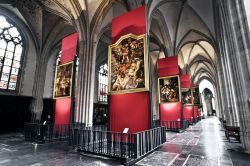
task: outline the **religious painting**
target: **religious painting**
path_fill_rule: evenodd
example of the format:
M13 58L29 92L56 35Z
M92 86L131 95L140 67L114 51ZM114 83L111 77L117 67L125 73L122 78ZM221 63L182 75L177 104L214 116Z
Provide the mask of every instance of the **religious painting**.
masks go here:
M182 104L185 105L192 105L193 99L192 101L193 97L192 99L192 94L191 89L181 89Z
M108 62L109 70L109 93L126 93L144 91L148 91L148 79L147 62L146 43L146 39L145 35L137 36L130 34L122 37L114 44L109 47L109 58Z
M200 99L199 92L199 88L197 87L192 89L193 100L193 104L196 105L200 105Z
M56 67L56 70L54 84L54 93L53 98L54 98L71 97L72 80L73 74L73 62L68 62L70 63L63 64Z
M177 102L181 101L180 100L180 81L179 76L171 76L169 77L162 77L158 79L159 85L159 95L160 103Z

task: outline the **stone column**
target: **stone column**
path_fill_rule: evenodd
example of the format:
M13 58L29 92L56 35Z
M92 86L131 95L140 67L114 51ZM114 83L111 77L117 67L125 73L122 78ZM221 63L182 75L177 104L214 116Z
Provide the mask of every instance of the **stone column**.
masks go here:
M228 11L229 24L229 28L231 31L230 35L232 39L231 41L234 49L234 54L231 55L231 59L235 66L234 70L237 75L235 75L235 80L236 86L235 90L237 93L235 96L236 103L238 108L238 113L240 121L240 125L242 133L242 143L246 150L250 152L250 116L248 99L250 98L250 67L249 69L250 61L250 52L249 54L250 46L250 37L249 30L247 24L246 13L245 15L244 5L242 0L236 0L234 1L227 1L227 6L226 10Z
M93 111L93 97L94 93L95 67L95 58L93 58L92 53L91 53L89 48L94 46L90 46L87 42L81 41L79 43L80 48L79 51L79 65L78 76L76 94L76 105L75 122L83 124L87 126L91 126L92 125Z
M250 85L249 64L249 50L250 46L249 37L249 31L247 27L246 19L243 6L243 1L241 0L230 1L224 0L219 1L220 16L220 20L221 24L218 28L222 33L222 37L218 39L221 44L220 49L225 50L222 58L225 60L228 77L230 85L231 96L232 107L232 112L234 115L233 117L240 122L241 132L241 138L244 148L248 151L250 151L250 131L249 127L250 123L250 117L248 100L250 95L250 90L249 83Z
M226 90L222 93L222 97L225 102L224 101L224 106L227 123L229 125L235 125L234 123L238 121L238 115L237 113L238 109L235 99L236 101L235 96L237 95L237 91L235 91L236 86L235 81L235 75L236 75L234 67L235 65L233 61L232 60L232 54L234 54L233 46L228 34L230 33L228 27L228 21L225 17L225 12L220 10L219 13L219 20L217 20L217 34L219 46L220 54L218 57L218 66L220 74L223 77L219 80L221 84L223 81L221 88Z
M35 73L34 85L33 90L33 98L34 96L31 106L32 117L31 121L33 122L40 121L43 109L43 97L44 87L46 75L47 63L44 63L43 56L42 58L41 55L37 58L37 65Z
M32 95L34 99L33 100L31 107L32 117L32 121L40 121L43 109L43 98L45 82L46 76L47 66L51 50L54 42L58 35L62 30L65 26L65 23L62 19L50 33L48 36L49 37L45 40L46 42L43 46L37 58L36 69L35 74L34 85Z

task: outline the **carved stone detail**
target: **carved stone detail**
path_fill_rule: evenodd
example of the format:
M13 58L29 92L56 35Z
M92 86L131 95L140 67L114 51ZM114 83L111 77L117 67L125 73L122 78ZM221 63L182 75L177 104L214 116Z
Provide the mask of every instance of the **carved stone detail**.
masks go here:
M42 41L42 9L37 3L32 0L20 0L16 2L16 6L26 19L32 29L33 33L34 31L36 36L38 40L38 41Z

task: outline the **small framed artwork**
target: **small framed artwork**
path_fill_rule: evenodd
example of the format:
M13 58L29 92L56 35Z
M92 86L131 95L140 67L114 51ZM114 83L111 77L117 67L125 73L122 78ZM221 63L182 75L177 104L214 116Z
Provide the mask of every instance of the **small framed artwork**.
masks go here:
M54 99L58 98L69 97L71 96L72 83L73 73L73 62L68 62L70 63L63 64L56 67L55 77L54 84L54 90L53 97Z
M161 77L158 79L159 87L159 99L160 103L181 102L180 101L180 80L179 76L171 76L167 77Z
M132 34L127 35L123 36L114 44L109 46L109 52L108 65L109 75L108 73L109 81L109 94L120 93L118 94L144 91L148 91L148 64L146 48L146 35L137 36Z
M193 101L193 105L199 106L200 104L200 99L199 92L199 88L197 87L195 88L193 88L192 91Z
M193 99L191 89L181 89L181 93L182 103L184 105L192 105L193 103Z

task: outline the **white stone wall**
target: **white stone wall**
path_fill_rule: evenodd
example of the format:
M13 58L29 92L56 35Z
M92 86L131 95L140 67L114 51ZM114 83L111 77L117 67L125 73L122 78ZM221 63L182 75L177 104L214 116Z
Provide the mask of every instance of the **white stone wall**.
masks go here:
M250 27L250 1L248 0L244 0L244 3L247 17L248 23L248 27Z

